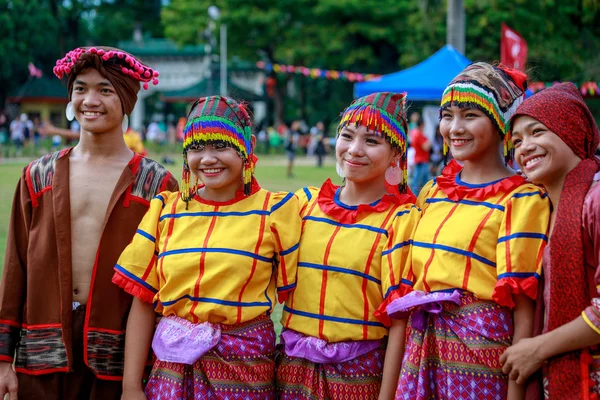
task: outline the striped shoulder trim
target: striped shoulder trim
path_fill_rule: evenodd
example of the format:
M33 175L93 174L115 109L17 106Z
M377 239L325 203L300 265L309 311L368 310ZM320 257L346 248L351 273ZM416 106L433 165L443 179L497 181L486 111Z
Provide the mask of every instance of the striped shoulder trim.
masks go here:
M34 207L38 205L37 199L45 192L52 188L54 174L55 172L56 160L63 156L70 149L63 149L63 150L48 154L32 162L27 166L26 179L28 188L32 201Z
M148 202L159 193L166 189L166 185L168 181L170 174L168 170L158 163L148 158L142 157L134 170L135 176L135 180L132 186L131 192L131 196L140 198L145 200Z

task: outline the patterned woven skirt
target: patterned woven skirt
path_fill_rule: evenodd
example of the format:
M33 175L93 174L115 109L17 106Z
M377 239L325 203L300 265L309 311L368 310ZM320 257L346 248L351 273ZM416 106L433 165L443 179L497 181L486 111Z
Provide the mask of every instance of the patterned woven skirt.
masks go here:
M303 358L291 357L287 356L281 347L277 359L276 383L278 398L282 400L293 400L297 399L310 400L326 399L337 400L376 400L379 394L382 376L386 344L382 340L382 345L378 348L346 362L326 364L315 363Z
M506 400L508 385L508 376L502 373L499 357L512 341L513 324L511 311L493 302L476 299L472 294L467 293L461 296L461 306L444 301L442 311L438 314L428 314L425 330L412 329L412 318L409 323L410 331L397 392L396 399L447 399Z
M203 356L193 365L159 361L155 363L145 390L147 399L179 400L206 399L252 400L275 399L274 381L275 377L275 333L272 321L269 316L262 316L253 320L235 325L221 325L221 341Z

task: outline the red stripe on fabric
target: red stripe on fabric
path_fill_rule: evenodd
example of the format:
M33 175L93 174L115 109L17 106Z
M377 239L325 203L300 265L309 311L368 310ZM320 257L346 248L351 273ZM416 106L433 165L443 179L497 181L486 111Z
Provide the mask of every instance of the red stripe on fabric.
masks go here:
M369 275L371 265L377 246L382 234L378 232L375 239L369 254L364 271L364 275ZM362 280L362 292L363 296L364 312L363 318L366 322L369 320L369 304L367 296L367 285L368 281L365 277ZM380 226L380 229L384 229L390 219L395 213L397 209L396 207L392 207L388 214ZM363 324L363 340L367 340L368 336L368 326L365 324ZM390 234L388 231L388 235Z
M22 325L24 329L33 330L53 328L62 328L62 324L58 323L54 324L35 324L31 325L25 324Z
M508 200L506 207L506 231L505 235L508 236L511 234L511 220L512 200ZM505 247L505 251L506 263L507 272L512 272L512 263L510 255L510 240L506 240L504 243Z
M0 324L10 325L11 326L19 328L23 325L22 324L14 321L8 320L0 320Z
M307 216L311 215L314 209L317 204L317 201L313 201L306 215ZM288 313L288 315L285 326L288 327L291 321L292 315L293 317L292 313ZM294 293L292 292L291 296L290 307L293 308L294 304ZM304 226L306 222L307 221L303 219L301 225L301 232L305 231L304 230Z
M170 218L169 223L167 230L167 235L166 235L163 247L162 252L166 251L170 237L172 236L173 230L174 225L176 218ZM161 257L158 268L159 273L159 277L162 278L162 282L165 282L166 280L163 269L163 266L165 257ZM172 206L171 210L171 214L176 214L176 207L178 202L180 198L180 194L178 194ZM157 301L160 301L160 290L156 293ZM161 285L159 278L159 289Z
M96 377L102 379L102 380L117 381L122 381L124 377L120 376L112 376L99 374L95 374Z
M107 333L112 334L121 334L125 333L125 330L115 330L103 328L88 327L89 330L91 331Z
M155 263L156 258L157 258L156 254L154 254L151 259L141 279L144 281L146 280L152 270L153 267Z
M387 255L388 263L391 267L389 268L390 280L390 286L394 286L396 281L395 278L393 269L392 252L390 251ZM393 237L394 232L393 227L392 228L389 232L389 237Z
M0 356L0 361L13 363L14 362L14 358L12 357L1 355Z
M320 297L319 311L320 315L324 315L326 289L327 281L327 271L323 269L322 274L322 283ZM328 243L324 254L323 265L328 265L328 260L333 242L337 234L342 227L337 225ZM320 319L319 322L319 335L321 339L325 339L323 334L324 324L324 320Z
M468 250L470 253L474 253L474 249L476 245L480 235L487 222L495 210L491 209L486 215L478 226L473 236L469 245ZM467 290L468 280L469 282L472 261L472 257L466 257L466 263L463 280L462 289Z
M143 198L136 196L131 195L128 191L127 195L129 201L133 201L139 203L148 207L150 206L150 202L147 200ZM129 205L128 203L127 207Z
M430 291L430 287L427 283L426 279L429 268L432 262L434 257L435 249L431 249L430 256L426 263L424 267L423 278L423 283L426 290L428 292ZM457 202L443 220L437 229L432 242L435 244L443 226L449 219L455 211L459 204Z
M194 287L194 297L199 297L200 284L204 274L205 268L205 264L206 252L202 252L199 262L199 274ZM203 247L206 248L208 247L208 242L213 231L218 217L215 214L212 218L203 243ZM194 323L199 323L199 319L194 313L195 310L199 302L193 302L190 312L192 315ZM215 213L218 212L219 206L215 206L214 211Z
M31 177L31 167L32 163L29 163L27 167L25 175L26 182L29 192L33 208L38 206L37 198L34 192L33 185Z
M255 254L259 254L259 250L263 240L265 224L265 220L266 216L262 214L260 224L258 240L257 241L254 252ZM252 279L255 272L256 266L258 261L255 257L252 264L252 268L248 279L242 287L239 294L238 302L241 302L243 294L246 288ZM268 204L270 197L271 192L267 192L262 208L263 211L267 209ZM242 314L242 307L238 306L236 323L240 323Z
M68 372L68 367L63 367L61 368L56 368L37 370L34 371L28 370L24 368L15 368L15 371L18 372L28 375L41 375L53 373L58 372Z
M93 300L93 288L95 288L95 281L98 267L98 263L100 252L101 247L102 249L102 237L98 245L98 246L93 267L90 285L90 290L88 296L88 300L86 306L86 312L83 331L84 333L83 347L84 359L85 364L92 369L89 364L88 357L88 329L89 321L91 313L91 309ZM63 337L63 343L64 341L64 333L61 329L61 334Z

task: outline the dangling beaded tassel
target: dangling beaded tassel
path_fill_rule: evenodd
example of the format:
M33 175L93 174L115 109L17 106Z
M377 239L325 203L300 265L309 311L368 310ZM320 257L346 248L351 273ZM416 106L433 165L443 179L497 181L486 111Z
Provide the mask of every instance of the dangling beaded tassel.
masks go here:
M408 178L407 163L406 151L403 151L400 162L400 166L402 170L402 179L400 184L398 188L400 193L403 194L407 193L408 182Z
M252 186L252 171L251 164L250 160L246 160L244 164L244 193L247 197L251 194Z
M511 158L511 153L509 135L507 134L505 134L504 139L504 144L503 149L504 147L504 153L505 165L509 165L508 164Z
M448 156L449 148L447 143L445 139L443 142L443 166L446 167L447 165L448 160Z
M186 203L186 211L188 208L188 204L190 197L190 172L189 168L185 162L184 162L183 166L182 175L182 180L181 187L180 191L182 200Z

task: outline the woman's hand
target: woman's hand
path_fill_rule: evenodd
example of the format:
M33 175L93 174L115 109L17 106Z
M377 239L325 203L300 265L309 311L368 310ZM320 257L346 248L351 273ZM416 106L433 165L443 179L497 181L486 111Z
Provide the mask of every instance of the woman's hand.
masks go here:
M500 360L503 372L509 375L509 379L516 381L519 385L524 384L529 377L540 368L545 360L539 354L539 350L541 346L540 336L532 338L523 338L516 344L510 347L501 355Z

